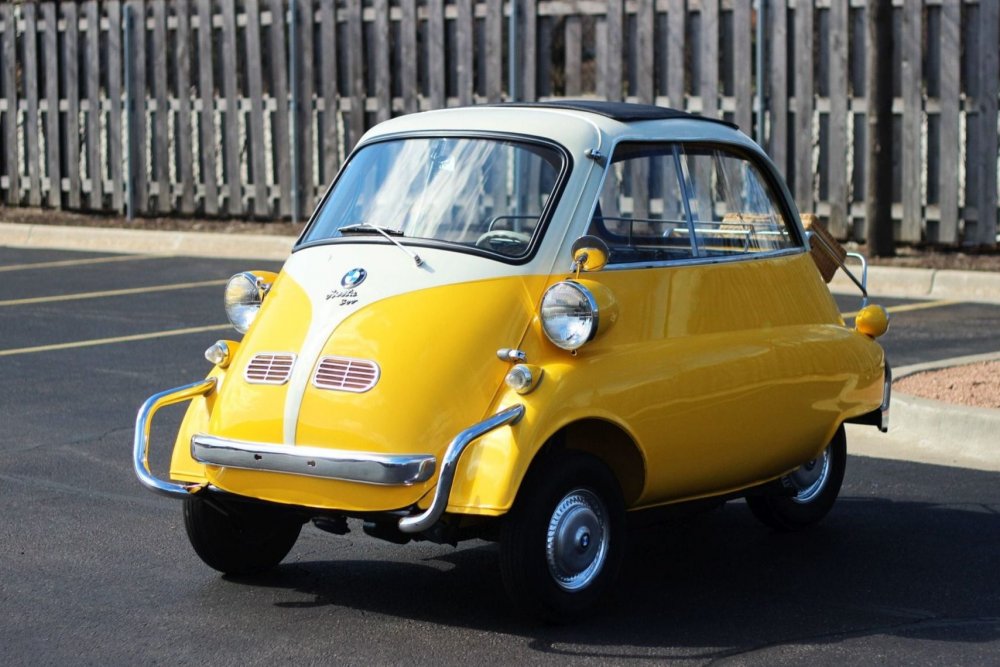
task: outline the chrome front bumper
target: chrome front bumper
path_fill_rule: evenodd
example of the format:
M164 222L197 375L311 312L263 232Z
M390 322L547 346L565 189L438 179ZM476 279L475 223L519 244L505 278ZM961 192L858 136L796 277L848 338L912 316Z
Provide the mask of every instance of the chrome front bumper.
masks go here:
M361 452L339 451L317 447L277 445L224 439L206 435L194 435L191 441L191 455L197 461L208 465L283 473L380 485L410 485L428 480L434 474L436 461L433 455L392 456Z
M340 451L317 447L278 445L231 440L205 435L194 435L191 442L191 454L195 460L208 465L274 472L379 485L411 485L429 480L436 470L436 458L430 454L397 456L362 452ZM158 479L150 470L148 460L150 434L152 418L159 409L211 393L216 388L216 378L208 379L155 394L141 406L136 421L133 454L135 471L141 483L152 491L174 497L185 497L205 489L204 484L182 484ZM507 408L464 430L453 439L446 449L433 499L426 511L400 519L399 530L408 533L418 533L434 525L446 510L460 457L472 442L489 432L520 420L524 413L524 406L519 404Z

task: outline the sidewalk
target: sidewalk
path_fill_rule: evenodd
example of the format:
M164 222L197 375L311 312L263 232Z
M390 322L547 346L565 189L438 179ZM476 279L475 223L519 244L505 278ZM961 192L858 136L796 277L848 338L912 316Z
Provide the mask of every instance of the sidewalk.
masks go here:
M894 392L890 416L890 432L883 435L870 426L848 425L849 450L854 454L1000 472L1000 411L952 405ZM242 234L238 235L182 231L157 231L25 224L0 222L0 246L103 252L237 258L280 261L286 258L295 239L291 237ZM869 268L868 282L872 296L970 301L1000 304L1000 273L873 266ZM910 373L1000 357L1000 349L996 354L945 360L929 364L896 369L895 378L899 379ZM833 292L858 294L856 286L840 273L831 284Z

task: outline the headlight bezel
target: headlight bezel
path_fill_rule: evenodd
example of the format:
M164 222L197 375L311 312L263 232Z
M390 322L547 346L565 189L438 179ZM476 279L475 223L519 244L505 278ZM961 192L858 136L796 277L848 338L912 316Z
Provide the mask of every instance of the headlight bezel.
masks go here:
M544 293L540 303L539 316L542 330L547 339L561 349L574 352L595 338L600 328L600 309L597 298L587 287L575 280L564 280L550 286ZM556 298L556 291L569 289L581 300L578 302L579 312L552 313L554 309L567 307L550 303L550 300ZM553 320L558 317L569 318L577 317L579 322L586 320L586 330L577 335L560 336Z
M224 290L224 309L231 324L240 334L245 334L256 318L264 298L270 286L264 278L250 271L236 273L228 280Z

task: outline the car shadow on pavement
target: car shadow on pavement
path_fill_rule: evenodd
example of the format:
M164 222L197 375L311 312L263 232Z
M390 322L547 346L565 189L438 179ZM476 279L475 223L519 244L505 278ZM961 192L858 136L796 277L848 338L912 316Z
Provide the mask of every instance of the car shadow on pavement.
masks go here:
M730 503L714 512L631 531L629 550L615 591L597 614L572 624L555 627L525 619L507 602L498 574L496 546L484 543L455 549L417 546L431 555L406 562L355 559L290 563L254 583L303 593L307 600L277 603L288 609L333 605L436 624L525 636L535 650L568 656L621 658L640 656L662 659L712 659L788 643L826 643L875 634L984 643L1000 638L997 592L1000 588L1000 563L994 545L1000 526L999 508L973 504L944 506L925 503L842 497L832 514L812 530L790 534L770 532L755 521L742 501ZM360 540L352 548L337 551L341 557L360 552Z

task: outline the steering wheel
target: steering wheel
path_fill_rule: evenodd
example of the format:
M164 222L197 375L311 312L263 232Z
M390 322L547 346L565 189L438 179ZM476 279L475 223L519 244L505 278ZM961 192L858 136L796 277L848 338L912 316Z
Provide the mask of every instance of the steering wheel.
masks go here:
M521 254L530 242L531 236L525 233L508 230L492 230L481 235L477 240L475 246L509 256L515 256Z

